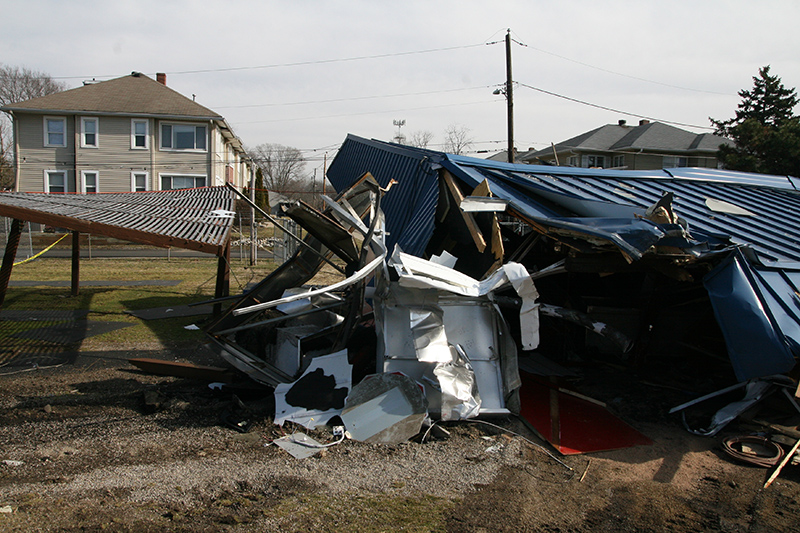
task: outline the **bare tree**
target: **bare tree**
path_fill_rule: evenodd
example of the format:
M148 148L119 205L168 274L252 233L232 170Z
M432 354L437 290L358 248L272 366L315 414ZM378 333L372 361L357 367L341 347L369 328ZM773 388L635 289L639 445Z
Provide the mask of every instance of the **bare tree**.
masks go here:
M7 66L0 64L0 106L3 106L62 91L68 87L65 83L56 81L46 74L25 68ZM11 122L6 114L0 114L0 190L12 188L14 184L13 150L12 146L13 138Z
M467 149L471 147L473 143L473 139L470 134L470 129L465 126L458 124L451 124L445 131L444 151L448 153L459 155L463 154Z
M409 145L419 148L427 148L429 144L432 140L434 136L432 132L425 130L417 130L419 131L412 132L409 141Z
M68 87L65 83L53 80L51 76L44 73L24 68L0 65L0 105L6 105L63 91Z
M247 150L256 164L261 169L263 176L263 187L288 196L296 196L296 193L303 192L307 187L303 174L306 162L300 150L296 148L277 144L266 143L258 145Z
M0 191L14 188L14 182L13 151L11 145L12 140L10 122L7 120L0 119Z

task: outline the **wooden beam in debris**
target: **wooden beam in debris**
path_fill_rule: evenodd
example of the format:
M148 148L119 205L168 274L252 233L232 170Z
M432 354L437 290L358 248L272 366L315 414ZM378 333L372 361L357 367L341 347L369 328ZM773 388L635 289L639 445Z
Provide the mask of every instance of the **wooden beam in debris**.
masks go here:
M491 245L492 255L496 258L491 270L494 270L502 266L505 254L504 247L502 240L502 234L500 225L496 214L492 212ZM482 197L491 197L492 195L488 180L483 180L473 191L471 196Z
M780 474L782 470L789 462L800 447L800 440L798 440L790 450L789 453L784 456L780 463L776 466L774 470L768 478L763 487L766 488L770 486Z
M12 271L15 258L24 222L19 219L13 219L10 230L7 236L7 244L3 259L2 266L0 266L0 308L4 301Z
M235 378L235 372L229 368L197 365L189 363L170 361L148 358L135 358L128 360L131 364L144 371L152 374L207 381L229 381Z
M468 229L479 252L483 252L487 246L486 241L476 222L472 213L468 213L460 210L463 218ZM454 178L448 171L444 170L442 173L445 183L456 201L456 205L459 205L464 198L464 196L456 184Z

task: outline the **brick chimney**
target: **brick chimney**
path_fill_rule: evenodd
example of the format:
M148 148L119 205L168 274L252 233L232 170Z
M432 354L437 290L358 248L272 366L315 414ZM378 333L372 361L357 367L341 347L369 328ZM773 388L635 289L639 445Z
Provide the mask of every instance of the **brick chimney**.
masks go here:
M166 80L166 74L164 73L157 73L156 76L156 80L160 83L166 86L167 85Z
M640 126L649 124L650 122L649 120L645 119L641 119L639 122L639 124Z

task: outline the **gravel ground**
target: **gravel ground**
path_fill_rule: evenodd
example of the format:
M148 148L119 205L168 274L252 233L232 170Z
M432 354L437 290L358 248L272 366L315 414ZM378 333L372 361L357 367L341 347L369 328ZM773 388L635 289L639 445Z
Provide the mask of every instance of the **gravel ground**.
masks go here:
M249 391L239 392L253 426L249 433L239 433L220 423L222 415L234 408L230 393L215 393L199 382L144 374L130 366L123 355L85 354L70 366L0 376L0 511L0 531L305 531L309 530L408 531L797 531L800 527L800 474L789 466L774 485L763 491L765 470L731 462L719 452L716 440L691 436L673 419L652 416L659 402L626 397L619 408L633 424L654 440L654 445L564 458L569 470L523 439L480 424L452 424L450 438L385 446L347 441L301 461L270 443L283 433L271 423L272 395ZM213 363L199 352L178 354L162 352L129 356L189 359L201 364ZM497 421L516 432L527 432L516 419ZM159 399L155 410L144 404L145 393ZM320 441L331 441L333 436L324 431L312 434Z

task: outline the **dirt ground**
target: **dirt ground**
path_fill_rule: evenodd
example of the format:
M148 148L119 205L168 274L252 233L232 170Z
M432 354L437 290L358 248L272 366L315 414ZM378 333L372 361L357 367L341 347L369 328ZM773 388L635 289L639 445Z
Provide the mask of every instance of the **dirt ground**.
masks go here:
M74 362L55 368L13 373L9 367L0 368L0 434L0 531L470 531L537 531L560 532L617 531L699 531L764 532L800 530L800 467L788 466L774 484L762 490L767 470L734 462L720 451L719 439L692 436L666 411L676 400L662 391L638 385L610 391L592 390L626 420L653 440L653 445L561 458L569 470L523 439L477 423L449 424L450 438L383 446L346 441L308 459L297 460L269 442L282 434L271 422L272 395L246 386L236 391L245 409L233 402L232 392L214 392L203 382L145 374L127 363L129 357L151 357L207 364L219 363L204 349L181 352L132 353L128 352L83 353ZM220 422L230 412L253 423L251 431L242 434ZM494 421L534 440L516 418ZM333 440L329 433L313 434L320 441Z

